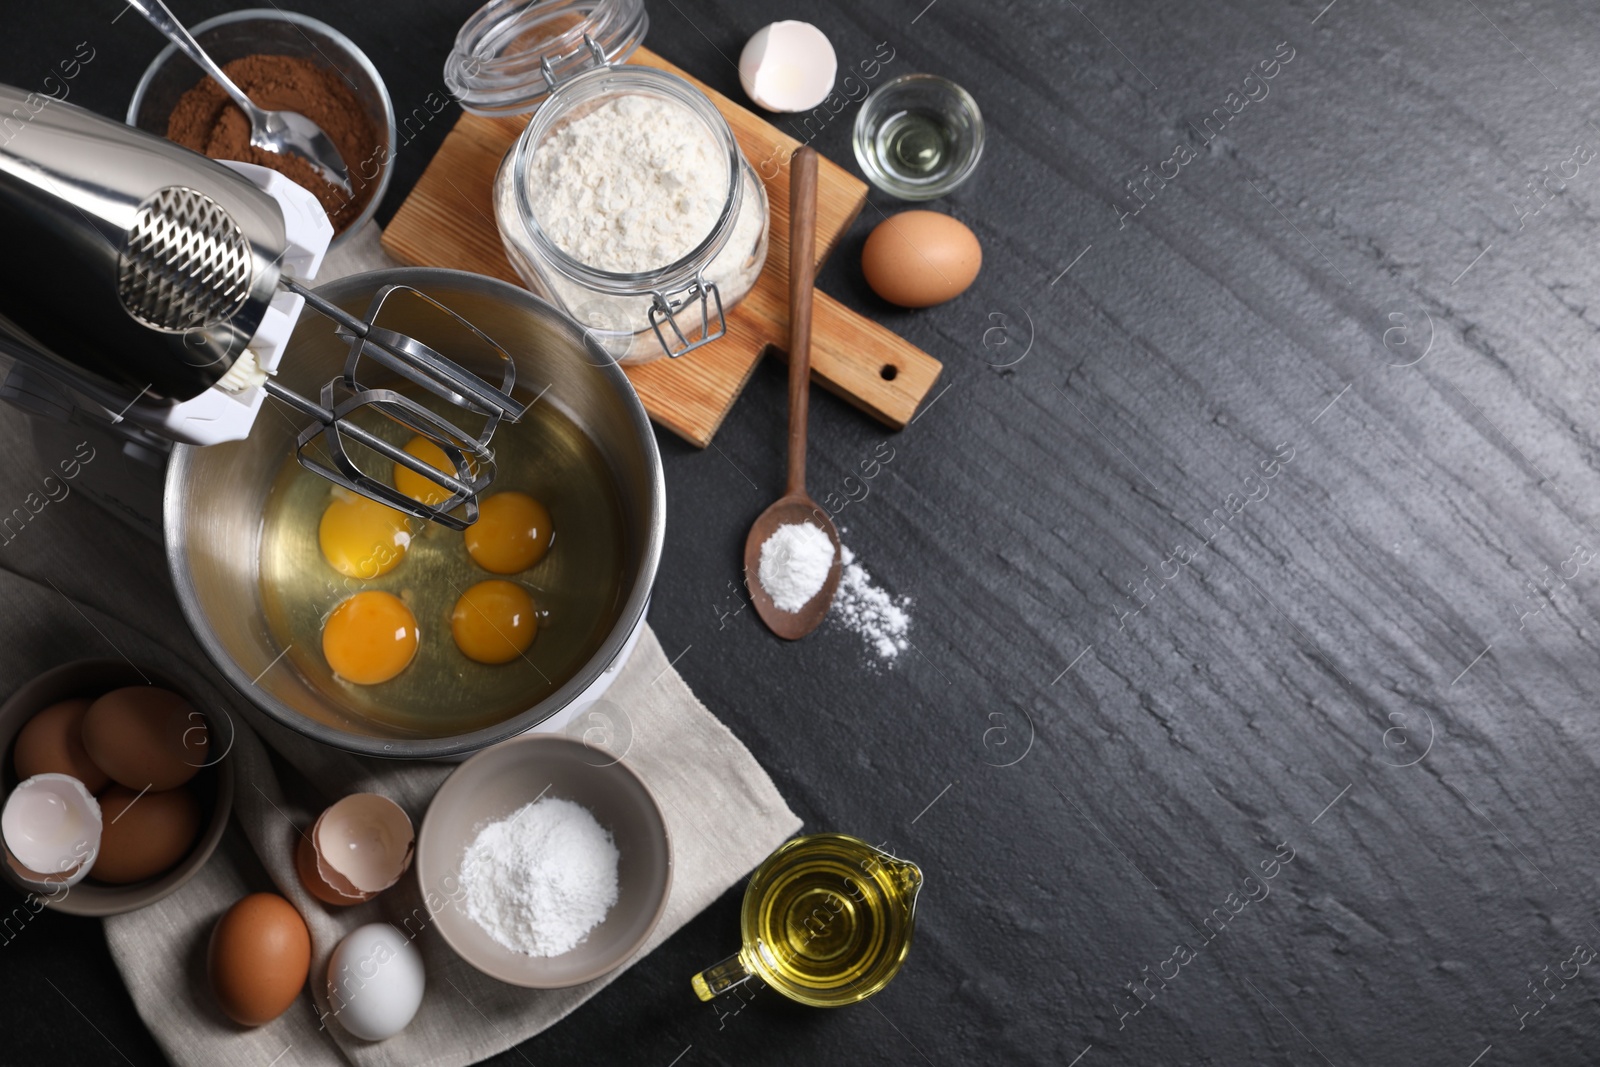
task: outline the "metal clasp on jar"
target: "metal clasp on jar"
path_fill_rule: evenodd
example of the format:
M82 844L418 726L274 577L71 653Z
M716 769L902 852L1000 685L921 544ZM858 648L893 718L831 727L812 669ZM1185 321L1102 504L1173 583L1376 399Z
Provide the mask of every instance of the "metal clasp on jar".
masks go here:
M659 343L669 357L675 358L724 336L726 328L722 302L716 285L705 280L702 274L698 273L687 287L672 293L661 290L652 290L652 302L649 311L649 320ZM693 302L698 302L700 310L700 337L692 343L677 322L676 315ZM675 348L662 329L663 322L669 326L679 347ZM710 306L715 301L715 330L711 326Z
M583 37L584 47L557 57L558 61L571 68L565 78L558 76L548 55L540 57L540 71L549 93L554 94L564 82L577 74L592 69L611 65L604 50L591 34L585 33ZM586 66L579 57L584 50L588 51L591 63Z

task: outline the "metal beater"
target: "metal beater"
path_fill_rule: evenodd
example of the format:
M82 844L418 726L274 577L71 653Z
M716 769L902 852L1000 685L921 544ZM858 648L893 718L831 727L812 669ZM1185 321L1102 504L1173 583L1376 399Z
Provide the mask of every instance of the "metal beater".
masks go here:
M385 287L360 317L319 297L303 283L314 277L333 230L312 194L265 168L213 161L175 144L68 104L0 84L0 352L15 360L0 395L27 409L114 426L135 444L142 438L205 444L245 438L268 395L313 420L296 437L301 465L338 484L410 514L461 530L477 519L477 497L494 478L491 437L502 419L516 422L527 408L512 397L516 366L502 347L443 305L407 285ZM313 399L287 389L272 378L299 313L307 306L329 319L350 349L342 372ZM366 472L357 458L381 457L412 470L448 492L446 499L430 507ZM353 416L367 408L441 448L453 468L445 472L396 445ZM383 326L386 308L404 301L409 321L424 319L437 345L472 355L485 374L474 373L415 336ZM391 386L409 382L453 409L448 417Z

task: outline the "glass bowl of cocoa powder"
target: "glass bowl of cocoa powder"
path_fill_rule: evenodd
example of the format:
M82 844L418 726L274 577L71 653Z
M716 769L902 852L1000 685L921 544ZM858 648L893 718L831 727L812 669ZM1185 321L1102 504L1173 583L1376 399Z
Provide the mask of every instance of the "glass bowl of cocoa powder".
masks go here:
M277 9L246 9L198 22L190 30L203 48L260 107L301 112L321 127L340 151L348 169L351 189L348 194L320 178L305 160L263 152L249 145L249 121L203 71L169 44L155 59L138 83L125 121L215 158L256 163L279 171L317 195L333 223L335 247L370 221L389 186L397 135L393 105L381 76L365 54L343 34L313 17Z

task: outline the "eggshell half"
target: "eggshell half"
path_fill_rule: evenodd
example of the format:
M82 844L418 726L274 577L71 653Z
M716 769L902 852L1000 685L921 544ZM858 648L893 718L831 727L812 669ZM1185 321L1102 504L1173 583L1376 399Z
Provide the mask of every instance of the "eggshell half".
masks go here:
M364 900L393 886L409 867L414 849L415 835L410 819L397 803L379 794L349 794L324 811L314 825L310 835L318 875L326 885L339 895Z
M837 56L826 35L813 24L797 20L786 20L768 24L754 34L741 52L738 67L741 85L752 100L762 108L780 112L801 112L818 107L832 93L837 72Z
M51 886L75 883L85 875L101 850L104 822L100 805L79 780L63 774L46 773L24 780L10 793L0 814L0 832L12 869L32 886Z
M335 906L348 906L364 902L376 895L348 895L328 883L319 872L315 850L309 835L301 835L296 848L296 869L304 888L321 902ZM344 885L353 890L345 880Z

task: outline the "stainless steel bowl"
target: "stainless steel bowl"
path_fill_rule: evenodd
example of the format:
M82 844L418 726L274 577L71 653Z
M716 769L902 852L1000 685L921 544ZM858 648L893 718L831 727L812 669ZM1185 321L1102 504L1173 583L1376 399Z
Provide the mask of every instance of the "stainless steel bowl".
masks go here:
M313 687L295 669L271 669L284 652L267 628L258 574L263 519L268 490L293 447L298 422L263 410L246 441L203 447L175 446L165 484L164 525L169 566L183 611L206 652L236 687L272 718L313 739L351 752L380 757L441 759L461 756L530 729L564 708L612 664L644 614L661 552L665 517L662 465L644 408L623 372L568 316L521 288L478 275L441 269L407 268L359 274L319 287L319 294L359 316L380 286L399 283L414 286L453 309L510 351L518 366L518 394L529 400L548 386L539 403L555 403L598 447L615 480L627 536L620 608L597 652L552 695L494 725L465 734L431 738L386 736L379 726ZM308 396L341 370L346 351L327 321L309 313L301 318L286 350L279 379ZM396 321L389 325L427 341L425 324Z

